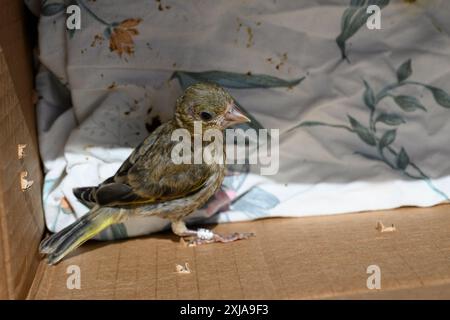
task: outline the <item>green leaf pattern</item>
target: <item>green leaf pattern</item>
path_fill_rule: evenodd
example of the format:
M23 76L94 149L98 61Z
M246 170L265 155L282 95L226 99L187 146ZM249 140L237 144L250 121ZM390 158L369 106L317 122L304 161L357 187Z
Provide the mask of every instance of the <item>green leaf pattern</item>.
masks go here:
M430 90L437 104L438 103L442 107L450 109L450 95L442 89L430 86L425 86L426 88Z
M363 83L365 89L362 99L365 105L369 110L369 126L364 126L360 121L349 115L347 116L350 126L313 121L306 121L301 123L293 128L323 126L333 128L344 129L355 135L367 145L375 148L377 154L368 154L364 152L356 151L355 153L373 161L379 161L383 162L391 168L412 179L417 179L422 180L427 183L429 187L447 201L450 200L446 193L436 187L429 176L413 162L403 146L398 149L395 147L398 129L401 125L406 123L405 119L399 114L377 110L378 106L384 97L391 97L397 106L403 111L409 113L421 111L427 111L418 98L408 95L394 94L393 91L402 86L420 86L430 91L434 99L439 106L446 108L450 108L450 95L442 89L415 81L411 81L407 80L413 75L411 58L400 65L396 72L397 78L397 82L392 84L386 85L379 93L375 94L369 84L364 79ZM395 126L396 128L381 131L376 126L380 124L391 126ZM361 5L361 1L356 1L353 3Z
M397 165L398 169L403 170L405 170L410 163L410 160L408 155L403 147L402 146L400 153L398 154L397 161Z
M375 123L380 122L390 126L398 126L398 125L406 123L406 121L400 116L396 114L384 113L382 113L376 118Z
M369 129L365 127L359 122L355 119L350 116L348 116L351 126L354 131L359 137L360 139L369 145L374 146L376 145L376 141L374 136L370 131Z
M375 106L375 98L373 90L371 88L368 83L364 80L365 89L363 98L366 105L370 110L373 110Z
M245 74L232 72L216 71L193 72L183 71L175 71L171 78L177 78L183 86L197 82L212 82L224 87L231 88L241 89L264 88L287 87L292 87L301 83L305 77L301 77L293 80L286 80L268 75L260 74Z
M412 59L409 59L405 62L398 68L397 73L397 78L398 82L401 82L405 80L410 77L412 73L411 60Z
M344 12L341 19L341 33L336 37L336 42L341 52L341 58L349 61L347 54L347 50L346 45L347 41L352 37L360 30L362 26L366 24L367 20L371 14L367 13L367 8L371 5L378 5L382 9L389 4L389 0L364 0L354 1L350 1L350 6Z
M419 109L426 111L426 109L420 102L416 97L403 95L399 95L393 97L396 104L403 110L407 112L413 112Z

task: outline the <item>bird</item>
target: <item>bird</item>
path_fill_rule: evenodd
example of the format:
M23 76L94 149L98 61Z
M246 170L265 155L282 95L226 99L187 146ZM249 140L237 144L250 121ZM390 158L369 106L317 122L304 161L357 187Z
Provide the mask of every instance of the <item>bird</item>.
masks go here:
M40 243L39 250L47 259L48 264L56 264L68 254L111 225L124 222L131 217L139 217L158 216L169 220L174 234L183 238L187 237L191 239L189 244L194 245L217 242L230 242L251 237L254 233L234 233L223 235L201 228L193 231L186 226L184 219L208 201L220 187L225 175L225 161L213 161L197 163L174 163L171 158L173 149L178 142L172 139L172 133L178 129L186 130L194 140L195 134L195 123L201 123L203 130L209 129L218 130L222 136L227 127L251 121L236 104L232 96L217 84L201 82L189 86L176 101L174 115L172 119L162 124L145 138L122 164L114 175L96 186L74 188L73 192L77 199L90 208L89 212L70 225L46 238ZM221 156L226 156L224 151Z

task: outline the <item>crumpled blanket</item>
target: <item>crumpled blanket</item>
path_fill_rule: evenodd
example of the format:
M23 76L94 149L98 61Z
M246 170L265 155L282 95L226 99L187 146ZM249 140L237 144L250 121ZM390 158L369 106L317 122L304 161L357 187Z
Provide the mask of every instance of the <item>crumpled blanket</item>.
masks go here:
M160 124L172 116L176 99L189 81L206 80L224 85L254 120L254 126L279 130L279 169L276 175L262 176L257 166L245 167L227 176L222 187L208 203L189 218L190 223L217 223L280 216L308 216L393 208L401 206L431 206L448 200L450 193L450 3L446 1L356 1L330 0L288 1L274 0L224 1L164 0L151 1L89 0L27 0L27 4L39 18L39 52L40 70L35 80L39 98L37 109L40 150L45 169L43 199L47 228L55 233L89 211L72 194L73 187L95 185L112 175L140 141ZM168 227L168 221L156 218L133 219L105 230L97 239L116 239L152 233ZM81 13L81 30L66 29L67 5L78 5ZM365 23L372 20L366 9L371 4L379 5L381 29L369 29Z

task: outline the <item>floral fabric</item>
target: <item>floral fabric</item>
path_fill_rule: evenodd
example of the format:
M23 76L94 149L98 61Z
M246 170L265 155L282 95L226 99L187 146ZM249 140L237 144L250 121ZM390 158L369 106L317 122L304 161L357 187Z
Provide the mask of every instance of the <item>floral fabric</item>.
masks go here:
M450 191L450 3L446 1L342 1L272 1L182 1L56 0L38 1L28 0L28 4L39 17L39 58L42 68L37 76L39 140L46 173L43 197L47 226L52 231L58 231L88 211L72 194L73 187L95 185L113 174L132 149L160 124L172 116L175 99L189 82L202 80L213 81L225 86L254 120L253 126L280 129L280 170L275 176L261 176L257 166L244 167L227 176L223 186L207 205L190 218L190 222L229 222L277 216L300 216L330 214L394 208L405 205L430 206L449 200ZM99 238L114 239L156 232L169 226L166 221L156 218L129 221L106 230ZM75 4L81 9L81 30L66 29L66 7ZM369 30L367 7L375 3L381 8L381 29Z

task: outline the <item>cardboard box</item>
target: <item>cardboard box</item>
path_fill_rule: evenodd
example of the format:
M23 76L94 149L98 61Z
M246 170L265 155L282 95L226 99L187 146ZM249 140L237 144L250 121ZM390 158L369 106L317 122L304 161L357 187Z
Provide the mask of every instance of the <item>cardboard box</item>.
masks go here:
M172 234L160 234L130 240L104 243L89 242L56 266L48 266L38 254L38 245L45 232L41 200L42 176L38 151L34 118L32 61L30 40L23 0L0 0L0 230L1 234L0 257L0 299L293 299L316 298L382 299L450 298L450 205L446 204L430 208L404 208L388 211L293 219L268 219L251 222L219 225L214 228L219 232L236 231L253 231L258 235L250 240L223 245L217 244L190 248L184 246ZM80 267L80 289L68 289L73 265ZM379 220L387 226L395 224L396 230L392 232L382 232L375 229ZM378 266L381 289L367 289L376 282L371 281ZM189 263L190 273L176 273L175 265ZM34 183L24 191L20 190L23 172L27 172L26 180ZM26 145L24 158L18 159L18 144Z

